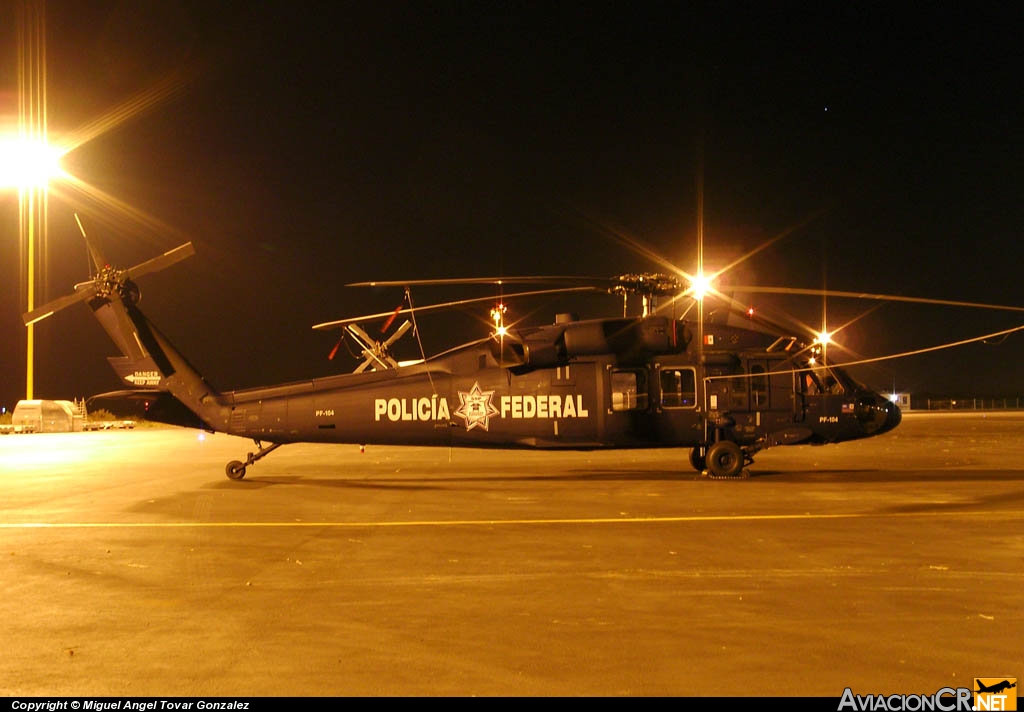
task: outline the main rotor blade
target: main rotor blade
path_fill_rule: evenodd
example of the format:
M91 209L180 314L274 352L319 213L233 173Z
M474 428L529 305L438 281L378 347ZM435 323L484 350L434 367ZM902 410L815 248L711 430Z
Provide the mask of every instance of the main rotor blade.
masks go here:
M407 281L366 282L354 283L347 286L400 286L404 287L424 285L470 285L541 284L570 286L574 285L583 286L613 294L634 294L649 297L660 297L678 295L686 291L686 287L677 276L655 273L627 273L609 277L575 276L521 276L503 277L438 279Z
M878 294L818 289L771 287L734 286L729 289L735 292L774 294L834 297L839 298L869 299L873 300L953 306L997 310L1024 312L1024 307L1020 307L928 298L909 297L898 295Z
M161 255L141 263L127 270L127 274L130 279L134 279L146 274L158 271L166 268L195 254L195 249L190 241Z
M387 287L465 285L482 285L527 284L571 284L592 286L596 288L602 288L607 285L616 283L616 279L582 276L512 276L505 277L463 278L437 279L373 281L350 283L345 286L352 287Z
M962 340L890 355L830 364L843 368L892 360L953 348L972 343L985 342L1004 337L1024 330L1024 324L1015 327Z
M26 326L41 321L58 311L78 302L87 300L93 297L96 291L92 281L76 286L76 292L53 300L23 315L23 320Z
M407 320L386 340L381 344L382 348L387 349L402 337L412 326L412 322Z
M403 310L405 312L419 313L444 309L450 309L481 302L492 302L496 299L507 299L524 297L594 291L593 287L574 287L561 289L541 290L496 296L491 296L467 299L431 305L419 306ZM389 318L395 313L390 311L321 323L313 326L313 330L326 330L378 319Z

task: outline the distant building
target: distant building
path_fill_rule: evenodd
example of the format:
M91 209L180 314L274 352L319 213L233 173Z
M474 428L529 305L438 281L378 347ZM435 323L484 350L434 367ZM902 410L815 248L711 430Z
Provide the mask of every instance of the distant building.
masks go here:
M46 433L83 431L85 422L84 403L80 405L67 400L22 400L17 403L12 415L12 427L17 432L33 432Z
M893 393L889 395L889 399L897 405L902 410L911 410L911 395L908 393Z

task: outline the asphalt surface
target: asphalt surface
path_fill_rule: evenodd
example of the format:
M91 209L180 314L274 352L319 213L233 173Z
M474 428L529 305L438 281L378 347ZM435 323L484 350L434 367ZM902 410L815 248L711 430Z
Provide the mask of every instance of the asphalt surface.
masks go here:
M172 429L0 437L0 694L11 696L554 696L840 696L847 686L857 694L932 694L944 686L969 687L975 677L1024 676L1024 413L907 414L898 430L871 440L820 447L780 447L759 454L745 481L710 481L688 469L687 453L668 450L560 453L307 445L287 445L250 468L244 481L227 480L224 465L254 448L248 440Z

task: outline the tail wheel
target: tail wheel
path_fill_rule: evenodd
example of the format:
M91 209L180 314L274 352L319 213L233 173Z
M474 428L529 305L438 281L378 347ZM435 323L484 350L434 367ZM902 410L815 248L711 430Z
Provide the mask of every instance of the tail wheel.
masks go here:
M231 479L236 480L240 480L245 476L246 470L246 466L241 462L236 460L228 463L226 467L226 475Z
M706 460L707 468L711 475L717 477L735 477L741 474L745 461L742 449L734 442L727 440L723 440L714 443L708 448Z

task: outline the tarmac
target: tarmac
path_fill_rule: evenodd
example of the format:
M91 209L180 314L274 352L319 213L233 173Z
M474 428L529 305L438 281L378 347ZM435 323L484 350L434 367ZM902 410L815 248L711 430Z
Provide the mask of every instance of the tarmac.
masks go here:
M746 479L718 482L690 470L685 450L542 452L289 444L252 466L241 482L225 478L224 465L253 449L251 441L175 428L0 436L0 694L11 697L636 696L770 696L839 698L848 687L856 694L932 694L944 687L971 687L975 677L1016 677L1024 672L1024 412L906 413L899 429L876 438L837 445L780 447L759 453Z

